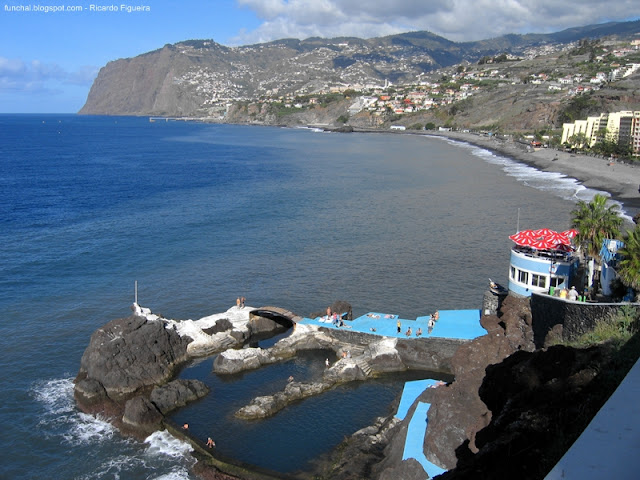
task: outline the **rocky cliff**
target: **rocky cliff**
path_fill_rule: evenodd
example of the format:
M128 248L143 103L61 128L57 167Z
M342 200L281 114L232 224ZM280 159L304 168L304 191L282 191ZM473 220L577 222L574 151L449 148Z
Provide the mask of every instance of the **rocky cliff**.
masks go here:
M122 59L110 62L102 68L92 86L85 104L79 113L84 114L127 115L154 115L187 116L194 115L205 101L205 97L196 89L190 89L188 80L181 81L180 77L186 72L199 69L199 57L182 54L175 46L165 46L164 48L134 58Z

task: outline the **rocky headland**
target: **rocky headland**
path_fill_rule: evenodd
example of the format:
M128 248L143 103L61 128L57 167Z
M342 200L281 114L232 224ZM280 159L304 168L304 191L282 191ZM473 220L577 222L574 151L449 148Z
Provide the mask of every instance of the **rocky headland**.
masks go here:
M269 348L240 348L259 332L282 329L283 325L269 318L249 318L250 307L243 309L232 307L226 312L197 320L175 321L161 318L134 304L132 316L110 322L95 332L82 359L75 387L76 404L84 411L104 414L123 431L139 438L164 427L193 444L199 461L197 469L202 478L222 478L226 473L238 478L259 478L247 471L214 458L209 451L165 421L165 414L209 393L207 387L197 380L173 380L182 366L191 359L218 353L213 370L219 375L233 374L290 358L299 351L323 349L335 352L335 357L318 382L306 384L292 380L280 393L255 399L237 412L238 417L256 419L272 415L292 402L321 393L343 382L362 381L385 372L423 369L451 374L454 380L447 385L424 390L402 421L391 415L353 434L320 463L314 478L351 479L361 478L423 480L427 476L418 461L402 459L409 421L419 401L431 403L423 449L428 460L448 471L441 478L509 478L540 479L552 468L617 386L614 370L623 370L606 346L580 350L562 346L535 349L529 300L507 296L496 315L484 315L480 321L488 333L472 341L454 341L447 339L393 339L341 329L328 329L299 323L288 336Z

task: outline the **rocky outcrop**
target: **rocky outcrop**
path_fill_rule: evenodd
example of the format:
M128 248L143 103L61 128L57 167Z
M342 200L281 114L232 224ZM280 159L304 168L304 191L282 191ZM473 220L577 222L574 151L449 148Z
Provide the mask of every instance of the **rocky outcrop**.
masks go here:
M174 374L179 365L188 359L187 352L188 340L178 334L176 330L167 326L162 320L150 320L140 315L133 315L129 317L111 321L94 333L81 359L80 371L76 379L75 392L77 401L90 404L103 400L105 396L114 401L119 401L147 388L167 382Z
M209 388L202 382L198 380L194 380L178 379L167 384L154 388L151 393L149 399L162 414L165 415L176 409L184 406L191 402L206 396L209 392Z
M137 436L144 436L162 428L162 423L166 414L193 401L203 397L208 394L209 390L205 384L197 380L176 380L164 385L153 389L150 396L140 395L126 401L121 422L123 429L132 433Z
M302 325L297 325L294 332L289 336L281 340L269 349L255 348L247 348L240 350L227 350L219 354L216 358L213 365L213 371L218 374L232 374L254 369L292 357L299 351L306 350L318 350L327 349L336 351L344 344L338 344L329 336L314 327Z
M250 308L242 309L233 307L227 312L196 320L174 321L154 315L150 310L134 303L132 316L111 321L99 329L93 334L81 360L81 366L75 382L74 394L77 404L83 411L104 414L123 430L136 436L144 436L161 427L164 416L171 411L206 395L209 389L202 382L194 380L171 380L182 365L190 359L228 347L241 345L251 338L252 330L248 321ZM281 326L264 321L260 328L261 332Z
M518 350L534 351L533 334L531 328L531 316L527 300L510 296L504 299L500 316L483 316L481 322L488 334L459 347L451 360L455 381L445 388L436 388L431 409L428 415L429 428L426 435L424 448L428 459L434 463L448 469L454 468L457 462L456 449L461 445L466 443L471 452L478 451L475 442L475 434L490 422L492 414L478 394L479 389L484 379L487 366L499 363Z
M137 396L127 401L125 405L121 422L123 430L127 431L138 437L144 437L157 430L161 429L162 425L163 416L160 412L150 400L143 396Z
M385 449L392 437L396 435L400 422L396 417L378 417L373 424L356 432L346 439L326 458L320 460L319 474L315 478L337 480L344 480L376 478L375 467L386 455ZM412 478L403 475L414 466L404 462L399 467L400 471L388 471L388 479L398 480L396 479ZM418 472L423 473L422 467L416 462Z
M243 371L256 369L262 366L277 362L279 359L275 357L268 351L261 348L248 348L239 350L230 349L220 353L216 358L213 365L213 371L217 374L235 374Z
M492 421L475 435L476 453L472 453L465 443L457 449L458 458L457 467L440 477L444 480L488 478L517 478L525 480L535 480L544 478L589 423L616 387L620 379L614 380L611 374L618 368L607 353L607 346L602 346L580 349L562 346L557 346L534 352L516 352L500 364L488 367L485 378L479 392L480 397L492 414Z
M307 384L296 382L292 382L287 385L283 392L279 392L273 395L256 397L246 406L236 412L236 416L243 419L252 420L265 418L273 415L284 408L292 402L321 393L332 386L328 383L315 383Z
M366 373L360 368L355 360L345 358L338 361L325 371L321 382L309 383L292 382L288 383L282 392L278 392L273 395L256 397L246 406L236 412L236 417L253 420L265 418L273 415L295 401L319 394L341 383L349 382L366 378Z

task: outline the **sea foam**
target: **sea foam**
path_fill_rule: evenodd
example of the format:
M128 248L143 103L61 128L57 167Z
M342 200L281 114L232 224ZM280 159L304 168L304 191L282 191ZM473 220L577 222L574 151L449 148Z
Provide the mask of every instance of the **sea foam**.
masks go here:
M82 413L76 409L73 397L73 378L62 378L43 381L36 384L33 389L34 398L44 407L44 412L40 419L39 426L44 436L49 437L60 435L65 443L74 446L92 444L111 438L116 430L112 425L103 419Z
M187 443L176 438L166 431L158 431L153 433L145 439L145 444L148 445L146 453L150 455L161 455L173 457L183 457L194 449Z
M448 143L464 148L469 149L471 154L483 159L487 163L499 166L507 175L532 188L543 191L568 201L576 202L581 201L590 202L597 193L609 197L611 196L608 192L586 187L578 180L558 172L547 172L498 154L484 148L458 140L446 139ZM609 203L619 205L622 217L628 221L633 221L624 209L624 205L614 199L609 199Z
M111 450L115 444L120 445L119 450L127 453L110 456L92 470L92 474L78 475L78 479L125 478L143 473L145 477L157 480L184 480L192 478L189 474L189 469L196 461L190 454L193 449L189 444L177 439L165 431L152 433L142 444L120 436L114 426L102 418L82 413L77 410L73 396L73 378L61 378L37 382L31 390L32 396L43 408L38 428L43 437L80 449L85 448Z

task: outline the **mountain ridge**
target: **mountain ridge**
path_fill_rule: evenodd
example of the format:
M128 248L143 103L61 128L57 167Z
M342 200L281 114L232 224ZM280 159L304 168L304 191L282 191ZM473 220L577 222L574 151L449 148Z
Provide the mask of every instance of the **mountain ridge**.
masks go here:
M224 117L231 105L263 98L276 98L288 95L306 95L330 91L331 87L349 85L365 87L377 86L388 83L399 84L417 83L433 72L456 65L475 63L484 57L502 54L525 56L533 49L543 46L561 45L589 38L600 38L607 35L629 36L640 33L640 21L616 22L572 28L549 34L512 34L478 41L457 43L427 31L419 31L366 39L351 37L292 39L280 39L265 43L228 48L212 40L185 40L133 57L111 61L101 69L91 88L86 102L79 114L179 116L184 117Z

